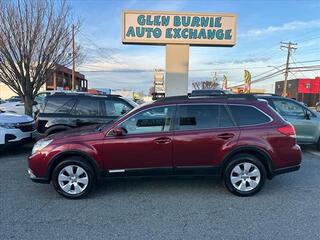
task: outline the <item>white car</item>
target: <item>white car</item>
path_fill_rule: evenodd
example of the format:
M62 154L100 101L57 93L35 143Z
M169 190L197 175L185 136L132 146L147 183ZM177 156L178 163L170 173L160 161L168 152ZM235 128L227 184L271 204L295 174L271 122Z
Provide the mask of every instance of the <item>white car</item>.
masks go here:
M27 140L33 138L34 135L36 131L36 124L34 120L30 117L26 115L20 115L12 113L8 113L0 112L0 148L2 148L8 145L21 142L23 140Z
M1 104L0 105L0 111L12 113L14 113L18 114L23 115L25 114L25 110L24 103L19 101L20 102L8 102ZM39 104L35 104L33 107L33 111L34 113L38 110L39 110L41 106Z

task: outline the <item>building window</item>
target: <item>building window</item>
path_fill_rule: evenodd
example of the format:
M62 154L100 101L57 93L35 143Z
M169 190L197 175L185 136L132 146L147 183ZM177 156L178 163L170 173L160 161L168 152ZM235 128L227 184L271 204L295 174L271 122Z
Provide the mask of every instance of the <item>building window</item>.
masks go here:
M309 83L307 83L306 86L307 89L310 89L311 88L311 84Z
M292 84L290 82L288 85L288 88L291 88Z

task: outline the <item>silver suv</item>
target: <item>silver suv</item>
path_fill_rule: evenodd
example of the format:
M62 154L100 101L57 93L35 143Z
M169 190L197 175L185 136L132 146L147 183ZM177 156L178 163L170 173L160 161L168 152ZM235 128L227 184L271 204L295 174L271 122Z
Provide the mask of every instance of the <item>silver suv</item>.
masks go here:
M317 148L320 152L320 114L310 109L297 101L291 99L285 98L279 96L265 95L260 95L259 98L267 100L270 106L276 110L283 118L294 125L296 131L298 144L303 145L312 144L316 145Z

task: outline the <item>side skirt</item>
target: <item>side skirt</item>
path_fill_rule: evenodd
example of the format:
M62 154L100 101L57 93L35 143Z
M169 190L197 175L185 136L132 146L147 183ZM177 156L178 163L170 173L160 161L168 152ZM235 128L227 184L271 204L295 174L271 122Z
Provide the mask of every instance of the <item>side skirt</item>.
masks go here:
M173 176L221 176L221 167L203 166L188 166L186 167L177 167L173 168L169 167L153 168L145 168L123 169L115 169L102 172L102 178L112 178L135 177L150 177Z

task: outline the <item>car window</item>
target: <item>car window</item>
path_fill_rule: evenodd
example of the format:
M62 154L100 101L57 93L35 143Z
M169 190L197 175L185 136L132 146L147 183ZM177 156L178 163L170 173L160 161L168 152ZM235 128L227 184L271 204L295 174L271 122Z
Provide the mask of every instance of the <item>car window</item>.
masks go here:
M215 105L183 105L179 107L179 129L182 130L206 129L212 129L222 127L229 127L234 125L228 113L223 106Z
M298 104L297 104L292 101L284 100L280 99L282 100L273 100L273 104L276 111L280 113L279 114L286 117L305 118L305 112L303 107Z
M44 113L58 113L69 114L73 109L75 105L76 101L76 99L64 98L50 98L49 100L48 98L44 109Z
M270 118L256 108L250 106L234 105L230 105L228 106L234 119L238 125L239 126L244 126L261 124L266 123L270 121Z
M234 123L231 118L225 107L221 106L220 109L220 127L231 127L235 126Z
M88 116L92 117L96 116L100 116L102 115L100 109L100 103L99 99L89 98L79 98L78 101L77 105L73 112L74 115L83 116Z
M124 128L127 130L127 134L134 134L149 133L166 132L170 131L170 127L172 119L172 115L175 107L167 106L169 107L158 107L146 110L139 113L131 117L123 122L119 126Z
M105 106L105 108L107 116L113 116L118 117L123 115L129 112L129 111L133 108L124 102L119 100L108 99L110 100L104 100Z

